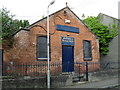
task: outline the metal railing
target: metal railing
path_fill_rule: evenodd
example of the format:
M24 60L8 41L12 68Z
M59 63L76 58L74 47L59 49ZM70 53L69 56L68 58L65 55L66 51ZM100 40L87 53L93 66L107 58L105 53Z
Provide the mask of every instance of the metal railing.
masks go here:
M51 77L50 75L51 83L51 87L60 87L65 86L68 79L70 84L70 80L72 80L71 82L75 83L76 82L84 81L89 81L90 78L93 79L94 79L94 77L102 75L102 78L106 76L106 73L109 76L113 76L118 73L116 71L119 69L118 66L119 63L117 62L76 62L71 65L70 63L66 63L64 64L60 62L52 63L50 63L50 71ZM37 84L39 88L40 87L46 88L47 86L46 82L47 78L47 63L45 62L40 62L32 63L28 62L30 63L3 63L3 76L8 77L8 81L10 82L7 82L7 80L4 81L4 78L3 80L5 85L4 87L8 86L9 85L13 86L13 82L15 85L17 87L16 85L22 85L20 84L16 84L16 81L18 81L20 76L20 81L25 83L29 83L33 80L35 84L35 87ZM72 66L74 67L72 72L70 72L68 67L69 67ZM30 77L29 80L25 80L26 76ZM12 80L14 77L14 81L9 81L10 79L12 75ZM68 72L64 72L62 71L67 71L68 69ZM62 68L65 66L66 66L66 68ZM67 70L62 70L62 69L66 69ZM92 77L91 78L91 73L92 73ZM5 84L8 83L9 83L10 84ZM40 83L35 83L38 82ZM25 85L21 86L22 87ZM71 77L72 79L70 79ZM72 76L69 76L70 75Z
M65 73L62 69L64 69L61 67L66 66L66 71L70 72L69 70L70 66L73 66L74 68L72 72L73 72L79 75L85 73L83 74L87 74L89 72L101 71L106 70L117 69L118 67L118 62L77 62L73 63L73 65L69 63L65 63L65 64L58 62L57 63L53 62L55 63L50 63L50 69L51 75L56 76L54 75L59 75ZM45 62L43 62L29 63L31 62L27 63L3 63L3 75L23 76L46 76L47 74L47 63Z

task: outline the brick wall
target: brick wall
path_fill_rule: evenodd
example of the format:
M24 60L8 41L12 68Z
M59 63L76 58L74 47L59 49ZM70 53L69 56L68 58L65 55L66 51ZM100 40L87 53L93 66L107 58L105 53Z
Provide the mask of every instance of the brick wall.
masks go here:
M83 57L83 40L90 40L92 45L92 61L99 61L99 47L98 40L97 40L95 35L77 18L72 11L67 8L65 8L55 13L50 16L50 42L51 58L51 62L62 62L62 50L61 37L73 37L75 39L74 52L74 61L80 62L84 62ZM34 24L29 27L30 31L26 31L22 30L15 35L14 38L14 47L12 49L12 54L11 56L13 61L16 62L40 62L36 60L36 46L37 36L42 35L46 35L46 19L44 19ZM64 25L79 28L80 30L80 34L76 33L61 31L57 31L56 28L56 24ZM65 21L65 19L69 19L71 22L70 24L66 24ZM64 14L64 11L68 12L67 13L67 15Z

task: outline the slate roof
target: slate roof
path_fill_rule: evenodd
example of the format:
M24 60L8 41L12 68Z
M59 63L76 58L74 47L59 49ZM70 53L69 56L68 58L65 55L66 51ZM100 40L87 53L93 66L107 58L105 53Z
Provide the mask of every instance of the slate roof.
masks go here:
M103 15L111 18L116 20L120 20L116 18L102 13L99 13L98 17L101 15Z

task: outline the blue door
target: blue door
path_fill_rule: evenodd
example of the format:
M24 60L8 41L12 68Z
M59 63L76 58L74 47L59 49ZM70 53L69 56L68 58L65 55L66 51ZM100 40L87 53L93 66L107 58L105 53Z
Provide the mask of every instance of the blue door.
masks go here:
M72 46L62 46L62 72L73 72L74 70L74 47Z

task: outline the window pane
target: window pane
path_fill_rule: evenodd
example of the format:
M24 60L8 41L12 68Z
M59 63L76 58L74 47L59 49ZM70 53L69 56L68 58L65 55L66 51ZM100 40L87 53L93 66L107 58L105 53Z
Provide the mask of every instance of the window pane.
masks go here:
M84 47L84 58L92 58L91 45L90 41L85 40L83 41Z
M37 42L37 58L47 58L47 38L42 36L43 37L38 37Z

